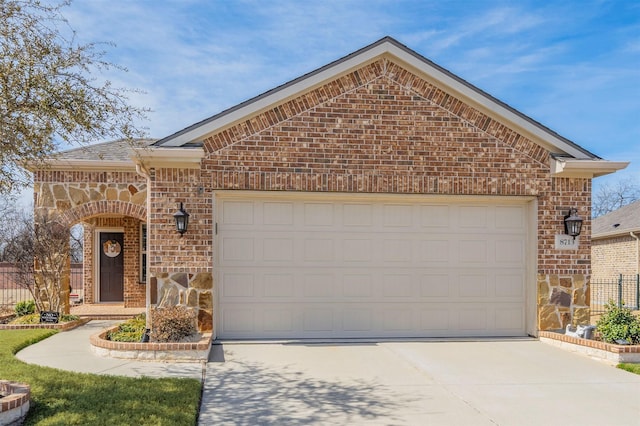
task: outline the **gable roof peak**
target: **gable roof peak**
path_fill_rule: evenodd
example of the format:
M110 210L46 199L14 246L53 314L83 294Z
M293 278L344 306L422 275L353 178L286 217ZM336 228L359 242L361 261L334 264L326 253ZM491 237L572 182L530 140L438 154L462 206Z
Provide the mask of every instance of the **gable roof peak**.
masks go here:
M442 90L484 112L521 133L551 152L572 158L595 160L601 160L599 157L504 103L414 51L390 36L385 36L375 42L331 63L190 126L158 141L154 145L158 147L176 147L200 141L216 133L308 91L383 57L387 58L419 76L437 84Z

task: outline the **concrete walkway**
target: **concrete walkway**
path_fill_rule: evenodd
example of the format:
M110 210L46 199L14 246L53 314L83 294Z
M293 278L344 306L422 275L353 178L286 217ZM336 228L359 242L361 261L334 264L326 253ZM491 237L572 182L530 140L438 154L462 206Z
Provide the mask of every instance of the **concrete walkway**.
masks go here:
M544 344L532 339L504 340L360 343L348 344L265 344L227 343L213 348L207 370L199 425L227 424L248 425L372 424L379 425L485 425L490 426L565 425L640 425L640 376Z
M70 331L58 333L33 345L27 347L16 354L17 358L27 363L84 373L138 377L186 377L202 380L206 363L179 363L139 361L100 357L91 352L89 341L90 336L114 325L122 321L111 321L93 320L87 324Z
M226 343L213 346L206 371L199 424L266 425L331 425L358 424L391 425L485 425L490 426L565 425L640 425L640 376L592 360L530 339L489 339L472 341L446 341L358 343ZM131 376L203 378L204 363L168 363L132 361L98 357L89 349L89 336L111 326L115 321L94 321L74 330L57 334L20 351L16 356L25 362L66 370L86 373Z

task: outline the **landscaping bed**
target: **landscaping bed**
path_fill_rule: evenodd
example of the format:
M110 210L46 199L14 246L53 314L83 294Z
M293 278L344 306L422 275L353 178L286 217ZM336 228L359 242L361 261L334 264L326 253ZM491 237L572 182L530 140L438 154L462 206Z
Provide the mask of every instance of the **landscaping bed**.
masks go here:
M578 353L603 362L614 365L622 363L640 363L640 345L622 345L607 343L602 341L570 336L559 332L547 331L539 331L539 341L573 352Z
M92 351L99 356L125 359L129 359L153 361L167 361L198 362L207 360L211 346L211 333L201 333L197 341L179 342L149 342L145 343L137 342L120 342L107 339L108 334L117 330L119 326L116 326L91 336L90 341Z
M77 327L85 324L91 320L87 318L80 318L78 319L66 322L52 323L24 324L18 324L0 323L0 330L9 330L32 329L52 329L60 331L67 331L73 329Z

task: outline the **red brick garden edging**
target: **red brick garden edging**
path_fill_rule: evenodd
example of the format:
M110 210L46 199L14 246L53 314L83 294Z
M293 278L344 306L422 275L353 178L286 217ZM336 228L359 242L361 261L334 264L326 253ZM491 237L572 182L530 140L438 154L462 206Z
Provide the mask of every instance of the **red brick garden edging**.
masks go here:
M546 343L574 352L580 353L601 361L615 364L622 363L640 363L640 345L620 345L607 343L602 341L586 339L566 335L561 333L546 331L539 331L539 337L540 341Z
M0 330L9 330L32 329L55 329L61 331L67 331L73 329L77 327L85 324L92 319L86 318L80 318L80 319L72 321L62 323L52 324L54 323L32 324L0 324Z
M211 345L211 333L203 333L202 338L197 342L166 343L152 342L145 343L135 342L118 342L107 340L106 336L108 332L114 330L119 326L116 326L91 336L90 341L92 351L98 355L107 357L155 361L202 361L207 359Z
M0 424L4 425L15 424L21 424L28 412L30 405L30 386L26 384L13 382L5 380L0 380Z

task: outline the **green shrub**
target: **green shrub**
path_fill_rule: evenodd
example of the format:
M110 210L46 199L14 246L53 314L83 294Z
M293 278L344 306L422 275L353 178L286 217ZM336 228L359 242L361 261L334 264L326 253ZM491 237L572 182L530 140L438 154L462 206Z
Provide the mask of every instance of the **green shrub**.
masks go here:
M10 324L39 324L40 322L40 314L36 313L31 314L19 316L10 322Z
M60 322L69 322L78 320L80 317L76 315L67 314L63 314L60 318Z
M596 325L598 330L601 334L604 341L610 343L615 343L619 340L624 340L631 344L640 344L640 319L634 316L629 308L624 307L618 307L613 301L609 301L605 307L605 313L601 316Z
M175 306L157 309L152 312L152 321L151 340L158 342L176 342L197 332L196 323L196 315L195 311L184 306Z
M121 342L140 342L145 331L146 325L146 318L145 314L140 314L134 318L126 321L118 326L118 328L108 333L106 338L109 340Z
M29 315L35 313L36 306L34 300L27 300L25 301L21 301L16 304L14 309L17 316L20 317L27 315Z

